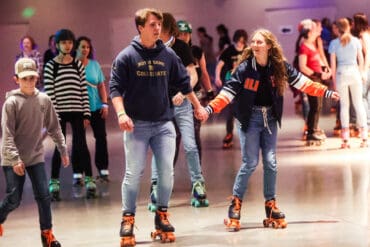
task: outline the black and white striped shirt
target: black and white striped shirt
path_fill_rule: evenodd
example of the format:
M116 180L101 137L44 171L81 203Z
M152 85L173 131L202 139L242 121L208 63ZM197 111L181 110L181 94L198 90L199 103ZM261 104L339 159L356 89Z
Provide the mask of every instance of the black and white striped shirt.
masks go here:
M84 118L89 119L91 115L90 111L88 94L87 89L87 84L85 76L85 69L80 60L75 60L68 64L62 64L58 63L57 68L54 73L54 67L57 62L51 60L45 65L44 72L44 83L45 91L51 99L57 112L83 112Z

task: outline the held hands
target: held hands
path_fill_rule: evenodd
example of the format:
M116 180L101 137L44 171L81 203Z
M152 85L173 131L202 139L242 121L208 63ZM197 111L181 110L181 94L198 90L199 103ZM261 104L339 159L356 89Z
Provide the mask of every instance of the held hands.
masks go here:
M331 96L331 98L337 101L340 99L340 94L339 96L338 92L334 91Z
M125 131L132 132L134 128L134 125L132 120L127 114L123 114L119 116L118 115L118 120L119 126L122 131Z
M194 109L194 111L195 117L202 122L204 122L208 119L209 115L207 111L206 111L204 107L200 107L196 109Z
M20 161L15 165L13 167L14 174L15 173L19 176L24 176L25 174L25 166L23 162L21 161Z
M322 80L326 80L330 79L331 75L331 71L330 70L326 70L321 73L321 78Z

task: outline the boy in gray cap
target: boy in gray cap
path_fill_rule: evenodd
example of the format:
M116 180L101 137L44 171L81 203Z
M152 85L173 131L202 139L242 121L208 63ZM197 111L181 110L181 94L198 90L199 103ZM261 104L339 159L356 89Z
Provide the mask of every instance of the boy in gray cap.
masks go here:
M69 165L69 159L65 139L61 130L56 112L50 99L47 95L39 91L35 87L39 77L34 59L26 58L20 58L15 65L15 81L19 85L19 89L12 90L6 94L6 99L3 106L1 123L2 129L2 157L1 161L6 181L6 195L3 201L0 202L0 236L2 236L3 230L2 225L5 221L9 213L16 209L20 204L22 196L25 179L25 172L27 172L31 181L35 197L38 206L42 245L45 247L61 247L60 243L56 240L52 232L52 221L50 204L51 200L48 188L47 177L45 170L42 129L45 128L47 132L56 144L62 157L62 161L65 167Z

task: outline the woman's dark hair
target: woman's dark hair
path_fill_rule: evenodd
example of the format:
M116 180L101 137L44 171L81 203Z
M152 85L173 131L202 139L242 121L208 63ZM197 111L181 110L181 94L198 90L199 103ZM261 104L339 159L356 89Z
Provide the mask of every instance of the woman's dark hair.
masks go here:
M77 50L79 46L81 42L81 41L85 41L89 44L90 48L90 51L88 55L87 54L87 58L92 59L94 59L94 49L92 45L91 39L85 36L81 36L77 39L76 44L76 48Z
M70 40L74 42L73 43L77 40L75 40L75 36L71 30L65 29L60 29L62 30L58 30L55 34L55 41L57 45L60 41Z
M238 42L239 39L243 37L246 43L248 40L248 36L247 32L243 29L239 29L237 30L236 30L233 36L233 42L236 42L234 43Z
M219 24L216 28L217 32L218 30L219 32L227 35L228 34L228 30L224 24Z
M30 36L28 35L26 35L22 37L20 41L20 47L23 51L23 43L24 39L29 39L31 43L31 47L33 51L35 49L37 48L37 44L36 44L34 39Z

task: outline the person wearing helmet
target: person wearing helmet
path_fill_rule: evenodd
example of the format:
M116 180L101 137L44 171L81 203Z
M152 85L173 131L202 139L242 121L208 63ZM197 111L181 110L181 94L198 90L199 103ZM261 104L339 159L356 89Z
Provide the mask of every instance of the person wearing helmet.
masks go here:
M86 189L86 198L95 197L96 191L96 184L92 177L92 170L89 152L86 141L85 127L89 125L91 115L84 67L81 62L73 57L75 37L72 31L66 29L62 29L56 32L55 37L56 46L59 52L57 56L48 62L45 67L44 74L45 91L51 98L58 114L64 136L66 132L66 125L69 121L72 129L72 152L71 156L73 172L73 181L74 197L82 197L82 187L85 183ZM52 165L51 178L49 188L53 200L60 200L59 192L60 192L59 180L60 164L60 155L57 149L55 149L52 160ZM83 175L85 175L85 180L83 183Z

